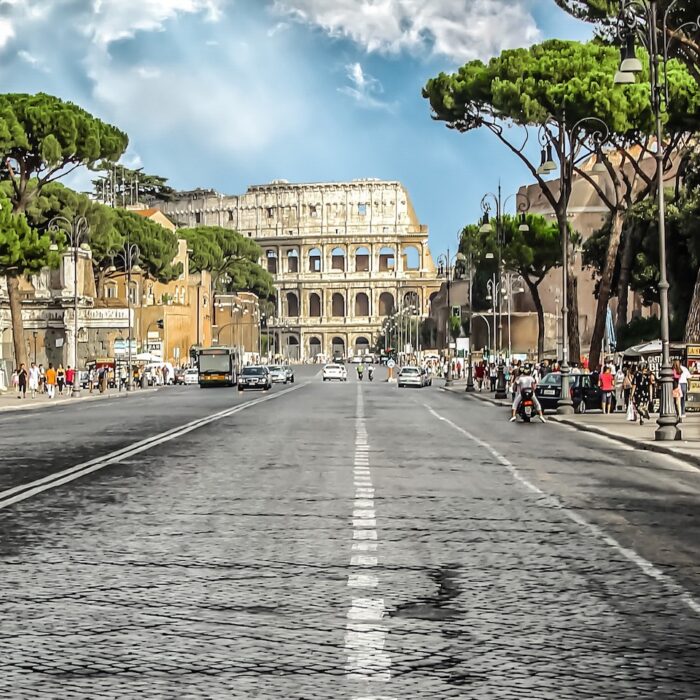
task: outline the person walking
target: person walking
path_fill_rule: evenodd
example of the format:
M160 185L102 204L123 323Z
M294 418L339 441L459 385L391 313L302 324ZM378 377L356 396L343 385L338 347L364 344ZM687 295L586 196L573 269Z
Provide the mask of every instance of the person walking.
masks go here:
M36 397L36 393L40 390L41 378L40 371L34 362L32 362L28 373L28 385L32 400Z
M692 376L690 370L685 365L681 364L680 366L681 372L679 383L681 391L681 418L685 418L686 404L687 396L688 392L689 380Z
M46 383L45 370L43 364L39 364L38 371L39 369L39 392L46 393Z
M56 371L56 379L59 395L62 396L64 391L64 388L66 384L66 372L61 363L59 365Z
M24 364L22 363L17 371L17 386L19 394L18 398L22 399L26 399L27 386L29 377L28 372Z
M610 367L611 366L605 366L598 379L601 391L601 407L604 414L608 414L611 413L613 393L615 386L615 378Z
M46 387L46 391L49 399L53 399L55 395L55 391L57 379L57 371L53 367L52 363L49 363L48 369L46 371L45 375Z
M72 390L75 380L75 372L71 366L67 366L65 376L66 380L66 384L69 389Z
M633 368L630 366L625 366L624 370L624 374L622 382L622 389L624 406L625 412L629 405L631 393L632 392L634 376Z
M651 394L651 382L649 369L646 363L640 363L638 370L634 377L631 396L635 406L639 419L640 425L644 425L644 419L650 420L649 409L649 405Z

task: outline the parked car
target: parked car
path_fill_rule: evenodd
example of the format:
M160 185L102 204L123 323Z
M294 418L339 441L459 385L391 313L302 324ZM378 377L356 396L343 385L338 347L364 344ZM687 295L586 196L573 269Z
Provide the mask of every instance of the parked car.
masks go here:
M268 368L263 366L249 366L244 368L239 375L238 380L238 390L242 391L245 389L258 389L269 390L272 386L272 379Z
M199 373L197 368L189 368L184 371L183 380L183 385L197 385L199 382Z
M323 370L323 381L330 381L334 379L341 381L347 381L347 371L344 366L336 363L332 363L325 366Z
M413 386L421 388L427 385L427 373L419 367L411 366L406 366L400 369L398 377L398 388Z
M272 383L282 383L286 384L288 381L288 377L286 369L284 366L276 365L272 365L267 367L271 377Z
M569 378L569 387L574 409L577 413L584 413L589 410L601 410L602 391L598 385L593 385L591 381L591 375L587 373L571 374ZM539 382L535 393L544 411L556 409L560 398L562 381L560 372L550 372ZM612 410L615 411L615 395L613 394Z

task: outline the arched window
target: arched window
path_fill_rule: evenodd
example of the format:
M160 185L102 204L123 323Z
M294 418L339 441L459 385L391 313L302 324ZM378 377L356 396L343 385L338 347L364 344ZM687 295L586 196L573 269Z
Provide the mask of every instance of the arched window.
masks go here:
M379 315L383 317L386 316L390 316L394 312L395 306L394 296L389 292L385 292L380 295L379 300Z
M402 304L404 310L413 310L417 312L421 312L420 296L418 292L414 291L408 291L404 294Z
M116 299L118 296L118 285L114 282L110 282L105 284L105 297L108 299Z
M367 294L361 292L356 295L355 300L355 304L354 315L357 317L370 317L369 298Z
M286 293L287 315L290 317L299 317L299 303L297 295L292 292Z
M321 299L319 295L315 293L311 293L309 296L309 316L312 317L318 318L322 315L321 311L322 307L321 303Z
M321 252L319 248L314 248L309 251L308 259L309 263L309 272L318 273L322 271Z
M277 274L278 268L278 258L277 253L274 249L270 249L266 251L267 265L267 271L271 274Z
M369 340L365 337L359 337L355 340L354 355L365 355L369 353L370 345Z
M332 350L333 356L339 355L340 356L345 357L346 354L345 349L345 340L341 337L334 337L332 341Z
M299 273L299 255L297 250L290 250L287 254L287 272L292 273Z
M358 247L355 252L355 272L370 272L370 253L368 247Z
M345 252L343 248L337 247L332 251L331 258L331 270L338 271L345 272Z
M332 316L337 318L338 317L345 317L345 299L343 295L339 293L334 293L332 297Z
M286 357L291 360L299 360L299 341L297 337L293 335L288 335L287 340Z
M390 247L384 247L380 250L379 265L379 272L385 272L393 271L396 269L395 250Z
M414 246L405 246L403 249L403 268L407 271L416 271L420 270L420 254L418 249Z

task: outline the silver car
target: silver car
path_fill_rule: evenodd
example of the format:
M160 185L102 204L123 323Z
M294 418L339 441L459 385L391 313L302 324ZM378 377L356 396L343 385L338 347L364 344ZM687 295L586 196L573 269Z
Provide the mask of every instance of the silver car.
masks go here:
M401 369L398 376L398 388L413 386L421 388L427 385L422 369L414 366L406 366Z
M286 384L289 380L289 379L286 367L274 365L272 366L268 366L269 373L273 383L282 383Z

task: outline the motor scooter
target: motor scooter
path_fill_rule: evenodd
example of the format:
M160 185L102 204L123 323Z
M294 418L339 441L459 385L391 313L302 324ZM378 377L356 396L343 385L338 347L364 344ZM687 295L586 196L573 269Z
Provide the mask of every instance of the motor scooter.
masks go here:
M521 390L521 400L518 409L518 416L525 422L530 422L535 413L534 398L534 391L530 388L525 388Z
M373 377L374 371L372 367L369 367L368 370L368 379L370 382L373 381Z

